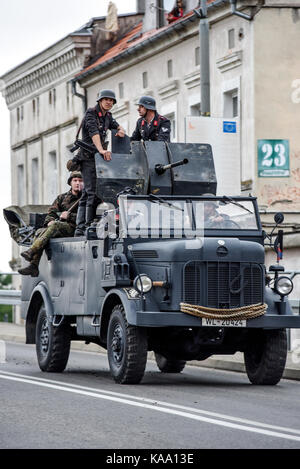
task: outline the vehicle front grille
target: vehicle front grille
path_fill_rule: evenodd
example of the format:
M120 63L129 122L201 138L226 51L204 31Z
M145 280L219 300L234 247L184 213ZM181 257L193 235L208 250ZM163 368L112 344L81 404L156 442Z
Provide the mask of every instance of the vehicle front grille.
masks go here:
M187 303L215 308L234 308L263 302L264 271L261 265L256 263L220 262L212 262L190 261L184 266L183 285L183 301Z

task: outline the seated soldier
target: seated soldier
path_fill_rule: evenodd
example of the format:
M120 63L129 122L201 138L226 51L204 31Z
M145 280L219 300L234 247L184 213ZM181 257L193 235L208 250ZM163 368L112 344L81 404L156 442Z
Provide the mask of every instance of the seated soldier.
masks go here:
M30 249L21 253L21 256L31 263L27 267L19 269L18 272L22 275L30 275L33 277L39 276L39 271L38 266L44 249L50 239L60 237L68 237L73 236L76 226L76 221L77 211L82 189L82 176L80 172L76 171L71 173L67 183L71 186L71 189L67 192L58 196L49 209L45 219L44 228L37 230L34 241Z

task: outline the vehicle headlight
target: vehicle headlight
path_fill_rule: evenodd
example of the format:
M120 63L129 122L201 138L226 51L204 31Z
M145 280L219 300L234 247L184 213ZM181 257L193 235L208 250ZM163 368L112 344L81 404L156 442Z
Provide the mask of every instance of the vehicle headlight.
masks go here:
M153 285L151 278L145 274L139 274L134 280L133 285L135 289L141 293L146 293L150 291Z
M275 282L275 288L276 292L283 296L289 295L293 289L293 283L291 279L289 277L281 276Z

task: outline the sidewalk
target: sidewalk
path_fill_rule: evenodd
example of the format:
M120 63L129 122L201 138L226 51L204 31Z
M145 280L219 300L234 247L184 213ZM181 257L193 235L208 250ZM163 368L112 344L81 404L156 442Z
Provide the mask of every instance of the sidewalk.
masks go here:
M215 355L212 357L202 361L192 361L188 362L189 365L241 372L245 372L243 353L238 352L234 355ZM0 322L0 340L16 342L25 344L25 326L22 326L10 323L6 323ZM288 352L287 361L283 377L289 379L300 380L300 351L294 353ZM79 350L92 352L107 353L104 349L95 344L85 344L85 342L77 341L73 341L71 345L71 350ZM152 351L149 354L149 359L154 359L154 355Z

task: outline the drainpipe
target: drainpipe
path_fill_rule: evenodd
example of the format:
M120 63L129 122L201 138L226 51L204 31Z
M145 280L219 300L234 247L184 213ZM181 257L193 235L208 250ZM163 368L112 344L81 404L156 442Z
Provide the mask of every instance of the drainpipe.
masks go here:
M86 91L85 89L85 94L81 94L76 91L76 85L77 81L76 80L72 80L71 82L72 90L72 95L79 97L81 100L82 98L83 110L83 114L86 112L87 108L87 100Z
M201 115L208 117L210 116L210 77L209 54L209 24L207 16L207 9L206 0L201 0L201 5L200 10L194 10L194 11L200 19L199 24L200 50L200 78L201 100Z
M248 15L239 11L236 9L237 1L238 0L230 0L232 14L233 14L240 17L250 21L253 20L253 16L252 15Z

